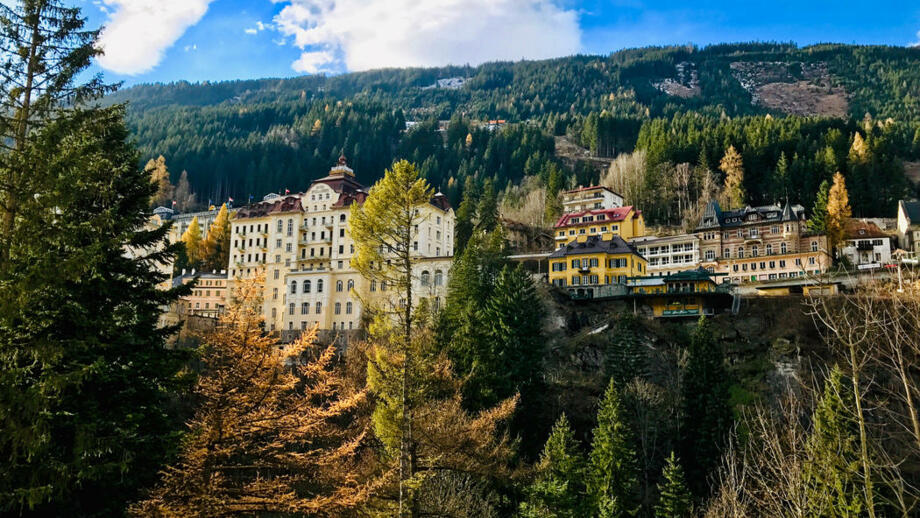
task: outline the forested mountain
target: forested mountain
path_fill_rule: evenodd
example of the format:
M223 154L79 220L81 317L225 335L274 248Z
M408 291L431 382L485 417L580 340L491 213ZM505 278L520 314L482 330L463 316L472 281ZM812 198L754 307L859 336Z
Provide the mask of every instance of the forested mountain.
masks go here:
M844 168L847 150L857 132L883 152L884 180L895 187L870 194L854 208L864 214L860 205L888 209L895 198L908 191L901 162L920 157L920 48L820 45L800 48L793 44L752 43L695 47L662 47L625 50L606 56L577 56L539 61L489 63L478 66L378 70L340 75L191 84L139 85L113 94L108 102L129 102L128 119L145 159L164 154L175 181L184 169L200 200L246 199L282 189L304 189L311 179L322 176L343 152L363 182L372 183L396 157L417 161L430 181L458 203L467 177L480 181L489 176L499 188L541 172L545 184L551 167L557 166L552 136L566 135L599 156L612 157L640 146L649 149L651 164L658 160L717 163L728 144L736 146L750 163L748 191L756 203L777 196L773 178L781 153L809 176L791 178L792 194L807 203L829 169ZM569 184L595 180L597 170L568 170ZM836 147L843 154L817 165L814 155ZM460 87L436 87L438 78L465 78ZM490 132L484 122L505 119L509 125ZM436 121L452 120L446 131ZM763 127L765 114L776 121Z

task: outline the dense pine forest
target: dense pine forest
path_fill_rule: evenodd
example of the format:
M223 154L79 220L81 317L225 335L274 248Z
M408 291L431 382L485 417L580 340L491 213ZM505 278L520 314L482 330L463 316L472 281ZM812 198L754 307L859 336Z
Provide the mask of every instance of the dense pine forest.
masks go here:
M343 152L363 182L371 184L394 159L406 158L420 164L428 180L458 204L467 178L491 179L498 190L537 174L546 188L551 166L560 166L552 136L565 136L597 156L611 158L638 148L648 151L647 167L683 163L714 170L729 145L736 146L746 162L745 186L753 204L789 197L810 206L822 181L838 170L858 177L854 209L858 215L890 215L896 199L910 193L902 163L920 159L920 50L914 48L820 45L800 48L793 44L755 43L630 49L603 56L575 56L550 60L488 63L480 66L378 70L340 75L191 84L179 83L134 86L107 98L107 102L128 102L128 120L145 160L164 155L176 182L184 170L199 200L259 199L264 193L305 188L311 179L322 176ZM603 171L569 161L561 187L597 181ZM870 149L859 168L847 155L857 132ZM433 88L439 78L466 78L460 88ZM489 132L484 122L503 119L509 124ZM670 222L667 208L655 209L663 222ZM446 131L436 121L450 121Z

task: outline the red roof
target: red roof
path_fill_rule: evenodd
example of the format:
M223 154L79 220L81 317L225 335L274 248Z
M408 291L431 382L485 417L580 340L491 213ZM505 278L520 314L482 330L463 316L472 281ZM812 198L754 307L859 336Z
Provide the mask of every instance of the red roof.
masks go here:
M598 209L590 210L574 213L565 214L561 216L554 226L555 228L591 225L600 223L624 221L632 213L634 217L640 215L642 211L635 211L633 206L620 207L607 209ZM588 215L595 216L594 220L586 222L578 221L577 223L572 221ZM596 216L603 214L605 219L599 221Z

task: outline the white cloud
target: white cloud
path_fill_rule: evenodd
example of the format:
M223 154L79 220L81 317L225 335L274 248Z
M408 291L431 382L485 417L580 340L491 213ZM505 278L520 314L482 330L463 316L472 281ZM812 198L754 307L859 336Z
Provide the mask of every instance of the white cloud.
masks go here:
M162 60L166 50L176 42L188 28L198 22L206 12L212 0L102 0L111 11L100 38L100 45L106 53L97 60L103 68L122 74L135 75L151 70Z
M248 28L244 30L245 33L250 35L254 35L258 33L258 30L255 28Z
M538 59L572 54L581 50L578 12L558 6L553 0L277 0L287 4L274 19L276 27L283 35L293 37L293 43L305 52L292 66L296 71L316 71L334 62L334 56L340 56L349 71L384 67L429 66L448 64L476 64L492 60Z
M918 31L916 35L918 39L919 40L910 45L912 46L915 47L920 47L920 31Z

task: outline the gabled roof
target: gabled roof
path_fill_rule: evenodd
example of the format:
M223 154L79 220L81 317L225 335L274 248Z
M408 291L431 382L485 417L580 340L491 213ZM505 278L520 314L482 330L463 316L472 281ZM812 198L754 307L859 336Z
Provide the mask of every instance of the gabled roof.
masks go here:
M748 224L757 224L777 222L798 221L805 219L805 208L798 204L791 204L787 202L785 205L775 204L755 207L747 206L743 208L725 211L721 210L717 201L711 201L705 209L698 226L697 230L731 227L738 227ZM756 221L750 221L750 215L756 215Z
M605 190L622 198L620 195L611 189L605 186L589 186L587 187L582 187L571 190L565 191L562 193L563 195L568 194L573 194L585 191L596 190Z
M640 215L642 211L635 211L633 206L626 206L613 208L588 210L574 213L565 214L561 216L554 226L555 228L579 226L610 222L617 222L626 220L632 211L634 217ZM595 216L594 220L586 222L579 220L585 216ZM604 214L604 220L598 220L596 216ZM579 222L573 222L578 218Z
M560 258L572 255L577 255L601 253L610 254L633 254L642 257L635 248L620 237L615 235L610 240L604 240L598 235L593 235L588 237L586 241L582 243L575 240L556 250L548 257L551 259L556 258Z
M911 224L920 224L920 201L914 200L899 200L899 205Z
M844 239L850 240L855 239L885 238L890 237L885 233L874 223L856 220L850 220L845 230Z

